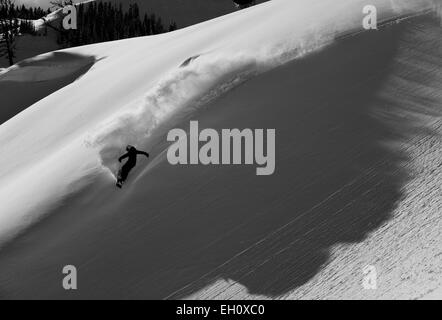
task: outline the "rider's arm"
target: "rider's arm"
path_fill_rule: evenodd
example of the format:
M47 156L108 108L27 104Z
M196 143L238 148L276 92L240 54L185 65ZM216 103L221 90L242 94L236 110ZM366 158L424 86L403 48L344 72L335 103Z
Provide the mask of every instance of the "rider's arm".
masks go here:
M149 157L149 154L147 152L141 151L137 151L137 154L144 155L147 157Z
M121 162L121 161L129 156L129 153L126 153L124 154L120 157L119 157L118 161Z

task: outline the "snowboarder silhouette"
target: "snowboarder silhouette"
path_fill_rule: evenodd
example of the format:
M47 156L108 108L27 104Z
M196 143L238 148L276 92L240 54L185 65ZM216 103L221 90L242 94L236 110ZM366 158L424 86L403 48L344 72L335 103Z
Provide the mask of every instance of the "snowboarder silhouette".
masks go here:
M123 159L128 158L126 162L121 168L118 173L116 186L120 188L122 188L123 183L124 183L127 178L130 171L136 166L137 156L138 155L144 155L149 158L149 154L146 152L137 150L136 148L130 145L129 144L126 148L127 152L120 157L119 156L118 162L119 160L120 164Z

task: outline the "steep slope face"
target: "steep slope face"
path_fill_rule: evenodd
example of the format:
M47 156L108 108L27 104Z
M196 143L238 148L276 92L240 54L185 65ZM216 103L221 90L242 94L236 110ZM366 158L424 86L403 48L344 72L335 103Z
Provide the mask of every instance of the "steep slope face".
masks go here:
M149 149L153 147L153 132L157 126L179 110L185 110L222 83L230 83L240 75L256 72L278 62L282 58L288 58L305 53L331 41L337 33L356 28L360 25L360 5L344 3L327 10L320 21L309 19L325 6L321 1L314 3L301 2L294 4L288 1L274 1L172 33L151 37L99 44L62 51L70 54L94 56L97 61L90 71L77 81L40 101L4 124L0 128L3 149L0 168L2 179L0 186L2 197L10 199L4 204L0 218L3 222L1 236L5 237L12 227L23 222L27 224L40 214L46 212L72 189L71 184L77 181L85 181L89 171L99 174L103 163L110 169L116 164L115 155L129 143ZM52 63L42 69L33 65L46 57L42 56L33 62L13 67L3 78L14 80L16 74L32 76L36 70L50 75L57 71L60 64ZM183 61L195 55L201 55L194 63L185 68L179 68ZM55 170L63 179L50 178L46 178L51 170ZM238 26L249 25L258 20L263 22L253 27L239 30ZM302 10L305 14L294 20L292 12ZM346 14L350 8L354 8L347 19L336 18ZM114 156L113 163L108 163L109 155ZM43 178L46 186L38 186Z
M78 80L40 101L1 126L0 191L2 206L0 217L0 235L4 244L44 215L54 214L21 239L38 246L24 246L17 256L15 249L24 243L14 242L2 251L2 296L53 297L62 294L55 271L65 259L90 268L84 280L88 290L77 293L82 297L116 296L143 297L184 296L222 277L241 281L253 292L276 297L311 278L327 259L329 244L359 241L389 218L392 209L401 197L400 187L404 179L399 163L404 160L402 153L392 153L377 144L396 137L389 130L368 119L366 105L346 115L361 96L371 100L386 75L375 71L387 69L397 50L395 43L384 40L386 51L373 50L373 68L364 65L365 56L354 62L354 68L337 68L346 64L346 60L340 57L340 64L327 64L327 56L308 59L309 55L338 37L360 29L362 1L343 1L338 5L333 1L280 1L268 3L166 35L94 45L62 51L62 57L68 55L94 57L94 66ZM214 127L262 127L278 125L283 138L280 143L281 175L257 181L249 168L239 169L208 167L171 167L164 158L164 134L177 124L186 128L186 119L196 116L200 106L209 106L204 125ZM249 247L271 240L265 251L287 253L272 236L282 230L284 236L291 234L283 227L287 225L298 228L292 232L302 235L300 239L287 237L283 242L302 250L308 242L316 239L315 255L308 254L293 271L308 267L294 282L263 283L249 277L254 271L247 267L255 258L230 265ZM123 192L116 192L112 176L117 164L116 158L128 143L151 151L152 159L148 165L141 163ZM263 82L250 91L240 91L241 99L231 99L229 108L218 111L223 105L207 104L246 80L296 58L301 62L290 75ZM27 81L38 72L50 77L59 72L60 63L43 56L10 70L1 76L10 81ZM357 219L346 208L354 202L352 192L357 192L358 203L366 204L378 198L381 202L366 219ZM421 9L431 2L411 2L411 6L390 8L390 1L378 1L378 7L383 18L406 13L415 6ZM17 286L9 280L25 276L26 271L12 270L20 257L40 275L25 277L29 287ZM375 37L369 44L346 47L334 55L350 59L355 51L369 52L377 47ZM325 209L309 216L326 202L336 212L344 211L351 222L347 225L344 219L330 220ZM309 142L297 144L290 129L294 120L306 120L318 133L298 123L297 135ZM371 161L381 162L383 154L391 155L390 160L370 177ZM256 89L263 94L272 82L272 96L258 95L259 100L247 99ZM330 221L331 234L314 228L318 221ZM384 199L369 192L388 178L392 179L381 189ZM292 212L300 215L301 223L291 223L287 216ZM94 276L105 268L104 281L98 283ZM294 202L293 192L306 198ZM357 148L358 138L365 143L362 150ZM305 229L316 237L302 237ZM275 269L264 267L260 272L266 274ZM277 82L288 77L289 81L282 86ZM339 92L347 92L353 99L348 99ZM281 94L286 100L271 99ZM319 159L327 159L324 164L314 163ZM318 62L321 70L311 71ZM358 91L366 85L370 86L368 91ZM256 263L266 263L259 255ZM328 78L317 76L324 71ZM236 111L238 100L243 107ZM121 272L128 277L115 277ZM128 282L137 284L128 288Z
M440 20L430 16L423 16L382 30L376 34L359 36L340 42L321 53L259 77L214 104L220 112L249 104L260 111L255 114L266 114L266 106L271 104L274 110L290 116L287 120L268 114L259 119L241 119L241 123L276 122L275 127L287 130L280 133L280 143L287 147L278 154L280 168L285 174L280 173L292 187L281 187L281 178L269 190L291 190L287 196L275 195L281 205L267 208L267 214L256 215L239 230L222 238L222 242L265 224L286 215L280 227L237 250L238 255L224 261L175 291L171 297L187 297L193 299L225 298L232 299L276 297L282 299L400 299L441 298L440 290L432 291L442 286L442 239L441 235L442 119L442 53ZM374 270L376 288L363 288L367 270ZM253 199L259 203L257 211L265 206L266 200ZM213 245L213 252L223 247L219 242ZM251 94L264 91L272 96ZM266 223L256 222L267 217ZM239 117L241 111L235 111L235 117ZM206 117L217 117L212 113Z

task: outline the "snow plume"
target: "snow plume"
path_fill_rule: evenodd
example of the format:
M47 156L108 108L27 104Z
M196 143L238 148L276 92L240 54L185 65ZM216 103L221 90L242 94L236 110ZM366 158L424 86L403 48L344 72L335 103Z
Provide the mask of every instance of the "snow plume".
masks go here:
M118 155L123 152L128 144L149 150L153 146L149 144L149 139L158 127L173 118L189 114L216 97L252 76L309 53L329 44L342 35L357 31L360 27L362 14L360 10L353 10L353 16L337 19L338 14L326 15L323 23L314 23L302 29L294 29L292 33L281 37L280 41L276 40L270 41L260 48L244 48L240 51L236 48L238 44L231 43L224 48L213 50L207 53L186 58L160 80L156 86L150 89L142 99L123 107L119 113L115 114L106 120L95 130L91 131L86 141L87 146L97 149L102 165L114 172L118 169ZM415 7L407 1L392 1L390 6L385 7L386 2L376 1L383 6L383 12L402 13ZM336 6L335 10L341 13L345 11L342 3ZM428 4L432 1L422 1Z
M275 67L295 58L303 55L328 42L324 39L309 39L309 43L281 44L270 49L253 54L249 53L239 53L231 54L223 52L219 54L211 53L195 56L186 60L178 67L169 73L141 99L123 108L123 111L113 115L99 126L96 131L90 133L86 141L86 146L98 149L101 164L115 173L118 166L117 158L129 144L142 148L150 149L149 139L158 127L172 119L181 119L239 84L260 73ZM171 126L176 122L172 121Z
M123 112L115 115L102 124L96 132L91 133L86 142L88 146L98 148L103 166L108 167L114 172L117 164L116 160L128 143L140 147L147 147L146 142L156 128L179 112L190 112L208 100L208 96L214 98L221 92L227 90L258 70L258 61L253 57L238 54L227 58L221 56L203 55L195 58L189 63L172 71L145 95L142 100L124 108Z
M417 12L422 11L428 9L433 9L441 6L442 1L440 0L417 0L419 1L413 0L390 0L390 2L393 12L397 14L407 14L411 12Z
M442 0L435 0L435 2L433 8L434 11L436 15L440 20L441 22L441 27L442 25Z

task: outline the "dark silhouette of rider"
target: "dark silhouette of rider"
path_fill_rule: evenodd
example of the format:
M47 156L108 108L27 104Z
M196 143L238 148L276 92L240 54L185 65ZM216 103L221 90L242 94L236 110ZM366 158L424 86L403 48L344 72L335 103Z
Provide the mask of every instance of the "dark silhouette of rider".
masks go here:
M126 158L129 158L126 162L121 168L118 173L117 182L117 187L121 188L123 183L124 183L127 178L130 171L136 166L137 156L138 155L144 155L149 158L149 154L146 152L137 150L136 148L130 145L129 144L126 148L127 152L120 157L119 157L118 161L120 162Z

